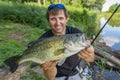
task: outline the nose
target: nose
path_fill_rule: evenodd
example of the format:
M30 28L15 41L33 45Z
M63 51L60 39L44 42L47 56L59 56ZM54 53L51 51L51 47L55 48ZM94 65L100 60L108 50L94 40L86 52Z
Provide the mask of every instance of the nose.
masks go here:
M56 21L56 25L60 25L60 20L58 18Z

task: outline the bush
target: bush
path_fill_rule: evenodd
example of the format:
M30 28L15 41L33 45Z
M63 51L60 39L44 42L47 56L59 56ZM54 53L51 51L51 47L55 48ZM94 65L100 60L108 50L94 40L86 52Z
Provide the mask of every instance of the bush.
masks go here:
M1 3L0 6L0 18L1 20L5 20L5 21L9 20L16 23L17 22L18 23L27 24L25 23L32 25L36 27L47 26L49 25L45 23L48 23L46 22L47 20L45 18L45 12L46 8L35 5L29 4L23 4L25 5L21 4L16 4L18 3L15 4L11 3L5 4L7 3Z
M70 20L69 18L70 21L67 23L73 26L76 26L83 31L84 31L84 33L89 37L93 37L91 36L95 35L99 28L97 18L98 20L97 15L98 14L94 11L89 11L88 9L84 8L79 8L71 7L73 8L69 7L68 8L69 12L69 16Z

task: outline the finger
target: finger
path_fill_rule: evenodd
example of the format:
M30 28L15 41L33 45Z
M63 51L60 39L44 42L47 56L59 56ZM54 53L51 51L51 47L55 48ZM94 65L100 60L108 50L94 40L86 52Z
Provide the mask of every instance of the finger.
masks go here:
M94 55L94 52L92 50L86 49L84 51L83 49L83 54L84 52L83 56L88 57L90 57Z
M90 55L85 51L81 51L83 52L79 54L84 58L86 58Z
M82 52L83 53L78 54L78 56L86 61L89 61L87 62L92 61L94 60L92 59L94 59L92 55L86 55ZM83 56L83 54L84 54L84 55Z
M47 70L51 63L50 61L47 61L40 66L45 70Z
M45 69L45 70L50 69L56 67L57 61L55 59L54 61L50 61L47 65Z
M50 67L55 67L57 63L57 61L55 60L51 62Z
M91 56L92 55L87 52L89 51L83 50L79 53L77 53L81 56L79 57L86 58L87 58Z
M79 58L85 59L84 58L82 55L78 54Z
M49 67L51 67L55 65L55 62L53 61L51 61L49 65Z
M81 51L82 52L78 53L78 56L83 59L85 58L83 54L85 54Z

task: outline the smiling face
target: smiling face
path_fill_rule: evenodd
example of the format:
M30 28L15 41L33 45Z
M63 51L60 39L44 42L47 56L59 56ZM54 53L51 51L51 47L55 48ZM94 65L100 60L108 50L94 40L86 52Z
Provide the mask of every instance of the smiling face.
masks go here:
M56 8L58 9L51 11L53 12L49 12L48 21L52 29L53 34L56 35L64 35L66 32L66 23L68 22L68 18L65 14L64 10L62 9L60 9Z

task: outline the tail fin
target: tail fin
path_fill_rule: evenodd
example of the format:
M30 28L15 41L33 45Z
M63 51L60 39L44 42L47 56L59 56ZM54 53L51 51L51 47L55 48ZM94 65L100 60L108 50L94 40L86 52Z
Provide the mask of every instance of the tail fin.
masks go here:
M12 73L15 72L18 67L18 61L20 58L20 56L18 55L11 57L5 60L4 63L11 68L10 69L10 70Z

